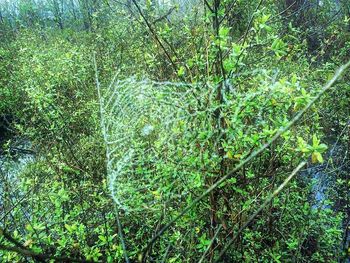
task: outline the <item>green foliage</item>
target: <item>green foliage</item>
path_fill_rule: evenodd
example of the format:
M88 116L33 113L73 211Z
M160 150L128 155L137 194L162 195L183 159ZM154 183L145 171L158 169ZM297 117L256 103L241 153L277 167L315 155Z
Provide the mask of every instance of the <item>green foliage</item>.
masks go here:
M11 128L17 138L26 138L37 153L34 161L18 174L13 192L1 181L1 189L4 193L4 217L1 226L28 251L52 257L65 257L98 262L123 262L125 251L132 262L139 261L147 243L161 228L179 215L183 209L253 152L264 145L318 94L323 84L333 75L334 69L349 57L350 36L347 6L323 0L323 6L300 8L300 17L295 16L298 6L287 8L284 1L207 1L209 7L203 3L185 5L182 1L157 6L158 1L143 1L137 10L132 2L126 6L106 1L56 1L46 2L19 1L16 12L10 6L0 4L0 32L9 37L0 43L0 115L9 115L13 120ZM343 147L348 147L349 86L347 75L333 90L312 107L300 121L273 143L259 156L233 174L225 185L221 185L181 218L152 245L146 260L170 262L197 262L205 251L207 261L213 261L229 240L300 161L310 159L310 166L320 164L337 170L337 159L345 160L348 156L330 158L327 145L337 136ZM262 211L242 233L222 260L227 262L337 262L340 258L343 211L338 205L348 193L349 181L340 171L334 185L339 194L329 193L334 199L327 208L314 207L311 182L301 174ZM19 252L4 249L0 251L1 262L21 262L32 258ZM103 97L98 98L93 58L95 54ZM1 236L0 245L15 246L7 237ZM124 233L127 252L121 243L120 230ZM110 180L112 172L118 173L118 180ZM122 227L117 225L116 212L120 216ZM334 8L340 12L332 21ZM47 17L46 11L52 12L54 18ZM113 147L105 142L117 141ZM114 190L123 198L117 200ZM214 240L215 232L220 225L220 230ZM117 70L116 80L111 80Z

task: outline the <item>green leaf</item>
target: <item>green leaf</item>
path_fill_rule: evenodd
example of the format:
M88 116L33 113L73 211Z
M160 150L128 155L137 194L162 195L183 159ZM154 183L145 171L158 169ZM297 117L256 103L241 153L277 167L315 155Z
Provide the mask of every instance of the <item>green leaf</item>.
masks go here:
M98 237L103 243L107 243L107 240L105 236L101 235L98 236Z
M321 153L322 153L328 149L328 146L325 144L320 144L319 146L318 144L317 150Z
M185 73L185 69L182 65L178 70L178 74L177 72L178 76L183 76Z
M312 163L318 163L316 162L323 163L323 161L324 161L322 156L321 153L320 153L316 151L314 153L313 151L312 158Z
M317 138L316 134L314 134L312 140L314 149L315 148L319 145L320 140Z
M230 28L226 27L221 27L219 30L219 37L223 39L227 38L228 35L230 31Z
M287 54L286 50L287 46L281 39L277 38L276 38L272 44L271 46L271 50L275 52L274 53L278 56L281 56Z

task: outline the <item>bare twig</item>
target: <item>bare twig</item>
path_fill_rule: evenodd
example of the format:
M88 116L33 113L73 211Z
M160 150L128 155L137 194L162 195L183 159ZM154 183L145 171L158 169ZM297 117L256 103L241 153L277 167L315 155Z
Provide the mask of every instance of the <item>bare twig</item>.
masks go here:
M166 56L170 62L172 66L175 71L175 74L178 70L177 67L171 56L156 33L152 26L142 11L139 5L136 0L130 0L133 2L137 9L139 13L145 22L146 25L153 36L164 52Z
M207 254L210 249L214 243L222 227L222 225L220 225L216 231L208 246L207 247L198 263L202 263L204 261Z
M157 24L155 23L162 21L160 20L166 19L170 14L171 16L171 14L175 9L175 7L173 7L169 9L167 13L158 18L153 21L153 24Z
M255 218L272 200L273 198L279 194L290 181L306 163L305 161L302 161L293 171L277 189L270 195L254 214L253 213L247 221L247 222L243 224L237 232L236 234L228 243L220 253L218 257L215 262L219 262L219 261L224 255L230 246L236 241L238 237L242 232Z

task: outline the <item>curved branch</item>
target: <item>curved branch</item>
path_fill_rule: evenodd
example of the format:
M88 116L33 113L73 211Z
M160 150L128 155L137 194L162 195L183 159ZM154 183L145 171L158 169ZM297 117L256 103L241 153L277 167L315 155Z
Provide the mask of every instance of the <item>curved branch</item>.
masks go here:
M49 260L54 260L57 262L75 262L80 263L87 262L94 262L89 260L84 260L66 257L57 257L46 254L43 254L37 253L27 248L14 238L2 228L0 228L0 236L2 235L6 240L14 245L15 246L8 246L1 244L0 245L0 250L9 251L15 252L21 255L26 257L30 257L39 262L46 262Z

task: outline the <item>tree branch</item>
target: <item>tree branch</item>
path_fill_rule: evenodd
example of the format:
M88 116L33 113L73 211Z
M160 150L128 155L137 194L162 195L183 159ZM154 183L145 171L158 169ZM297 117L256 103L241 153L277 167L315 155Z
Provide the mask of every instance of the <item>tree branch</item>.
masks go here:
M14 245L14 247L8 246L1 244L0 245L0 250L9 251L15 252L21 255L26 257L30 257L37 261L41 262L45 262L49 260L54 260L58 262L89 262L94 262L89 260L84 260L72 258L64 257L57 257L51 256L47 254L43 254L37 253L27 248L14 238L2 228L0 228L0 236L2 235L5 239Z
M141 9L136 0L130 0L133 2L137 9L139 13L145 22L148 28L153 36L164 52L166 56L170 62L176 73L178 72L177 66L176 65L172 59L169 53L163 44L160 40L158 36L154 30L152 26L145 16Z
M215 262L219 262L231 245L236 241L238 237L242 232L255 218L272 200L273 198L279 194L290 181L297 173L306 163L305 161L304 161L300 163L278 188L268 197L255 213L251 215L247 222L243 224L237 232L236 234L229 242L220 253L218 257L215 261Z

